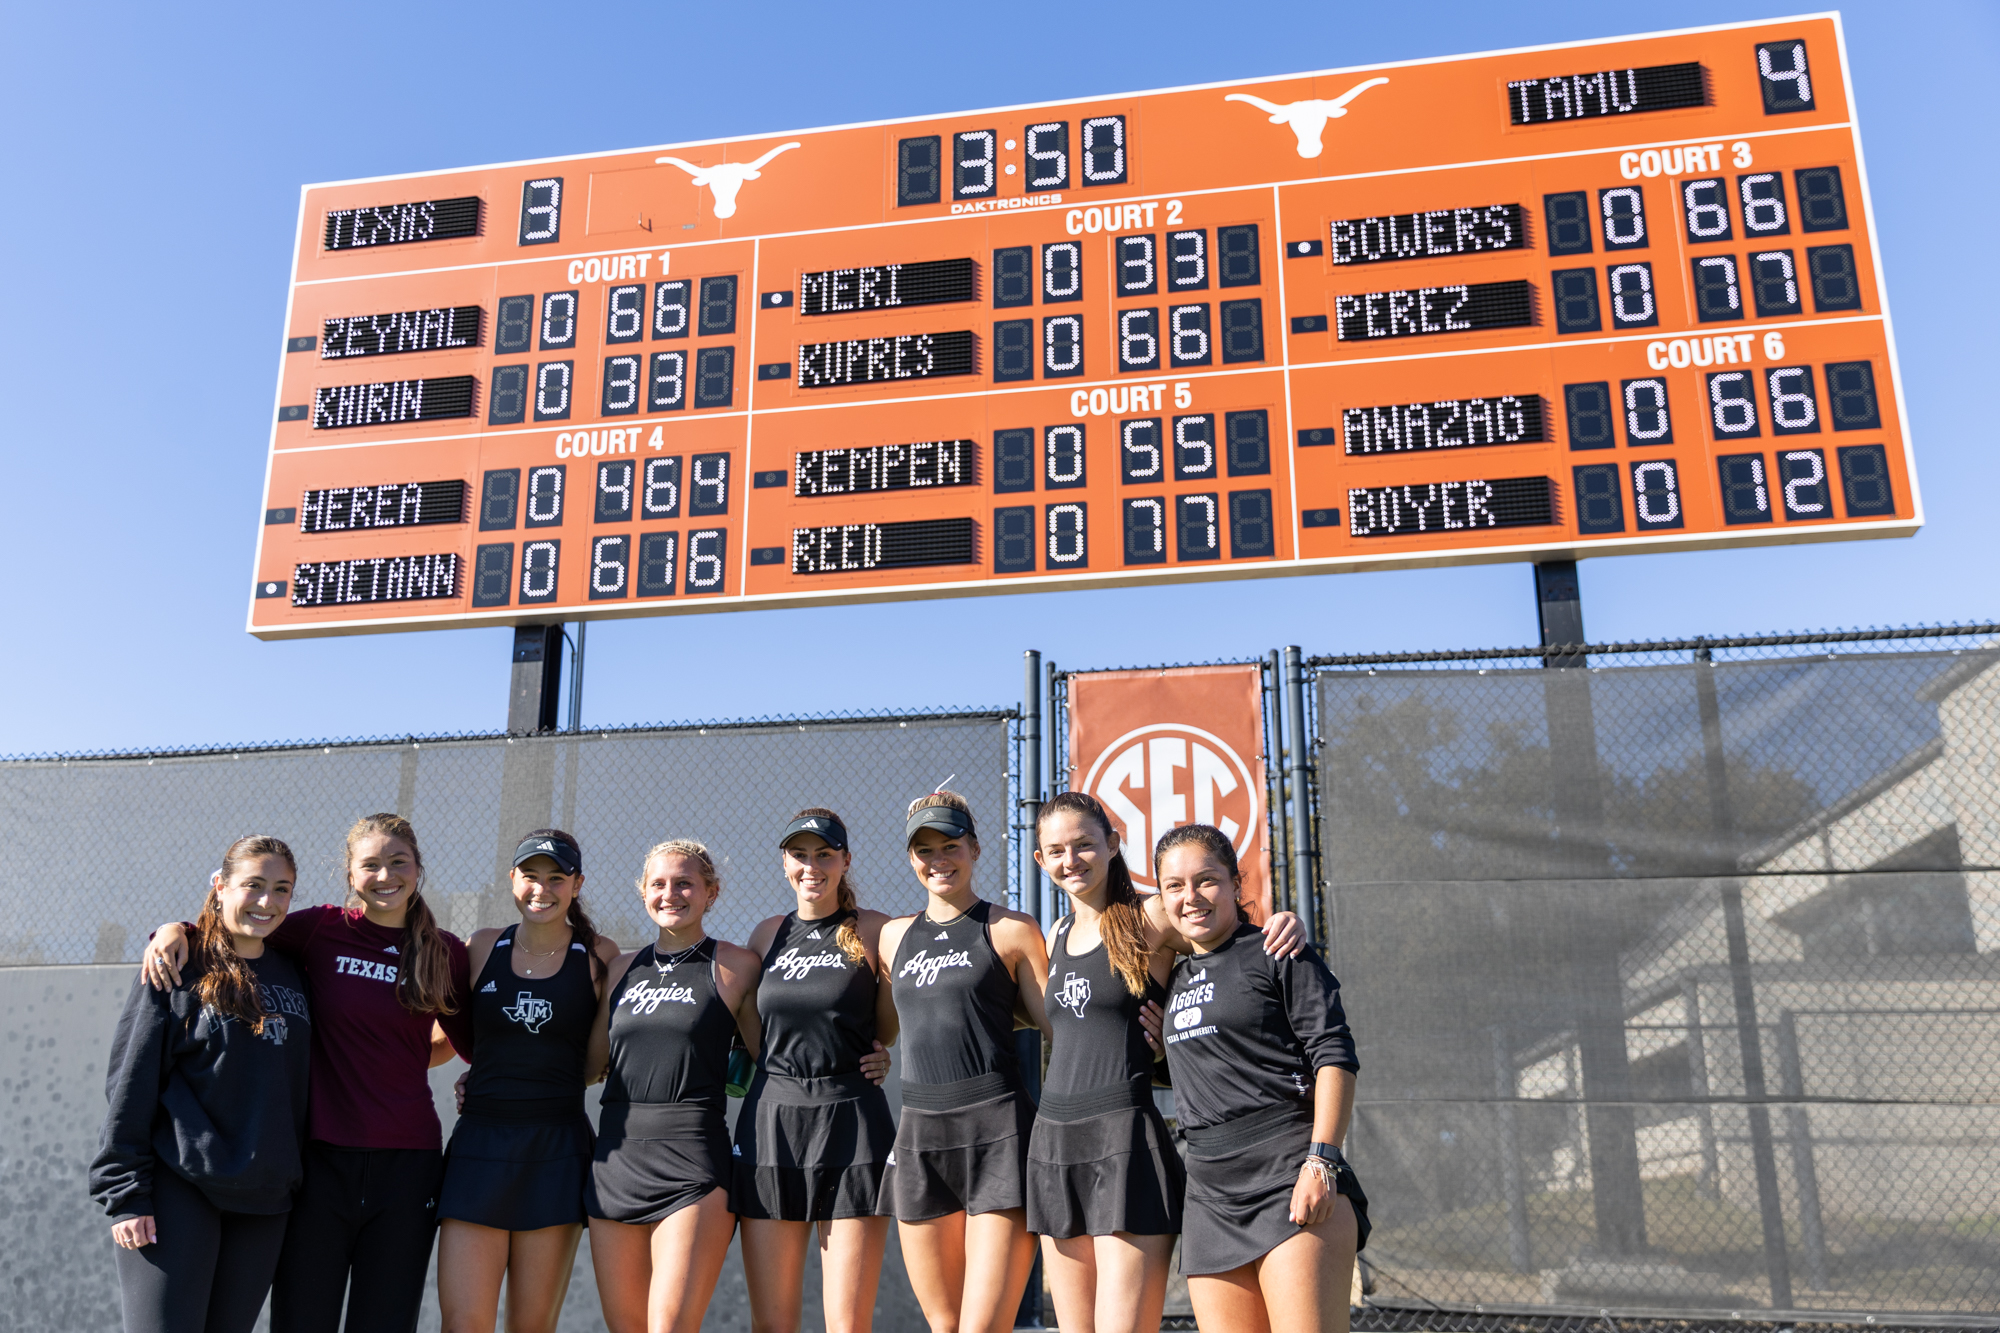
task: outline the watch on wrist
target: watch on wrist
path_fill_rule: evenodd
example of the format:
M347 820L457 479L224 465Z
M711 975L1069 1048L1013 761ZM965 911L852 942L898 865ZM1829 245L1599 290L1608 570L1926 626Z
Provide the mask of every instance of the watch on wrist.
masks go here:
M1308 1156L1326 1161L1332 1165L1342 1164L1344 1160L1338 1144L1314 1141L1310 1144Z

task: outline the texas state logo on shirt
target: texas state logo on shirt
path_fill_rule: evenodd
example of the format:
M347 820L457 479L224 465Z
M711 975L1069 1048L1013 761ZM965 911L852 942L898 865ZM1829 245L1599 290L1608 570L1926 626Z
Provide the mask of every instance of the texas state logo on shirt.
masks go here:
M1066 973L1063 985L1057 993L1057 1004L1073 1013L1079 1020L1084 1018L1086 1007L1091 997L1091 986L1088 978L1074 973Z
M514 1005L502 1008L502 1014L511 1021L523 1025L531 1033L538 1033L541 1027L553 1017L553 1004L548 1000L536 997L531 991L520 991Z

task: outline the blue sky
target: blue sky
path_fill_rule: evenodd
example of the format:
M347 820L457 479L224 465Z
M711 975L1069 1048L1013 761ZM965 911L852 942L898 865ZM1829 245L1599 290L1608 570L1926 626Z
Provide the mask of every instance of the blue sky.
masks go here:
M300 183L962 109L1776 16L1799 9L1726 4L1134 5L387 5L360 0L339 7L11 5L0 66L6 182L0 254L8 313L0 322L9 511L0 754L491 729L504 722L510 631L499 629L260 643L241 630ZM1587 626L1599 640L1993 618L2000 467L1992 408L2000 268L1984 227L2000 213L2000 180L1987 164L2000 5L1904 2L1843 11L1929 524L1916 539L1590 560L1581 567ZM1495 566L612 622L592 627L583 718L590 724L1013 702L1027 646L1074 667L1247 656L1290 642L1320 653L1532 643L1532 577L1528 565Z

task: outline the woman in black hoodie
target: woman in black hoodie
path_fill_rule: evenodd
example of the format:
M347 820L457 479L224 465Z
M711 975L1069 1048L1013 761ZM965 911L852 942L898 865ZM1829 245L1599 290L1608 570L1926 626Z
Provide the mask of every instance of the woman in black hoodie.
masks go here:
M262 943L288 911L297 870L291 850L275 837L240 838L226 853L196 924L190 963L182 982L161 993L137 978L114 1036L107 1078L109 1110L90 1175L91 1192L113 1220L126 1333L249 1333L271 1286L294 1192L302 1178L300 1144L305 1126L310 1020L304 983L294 963Z

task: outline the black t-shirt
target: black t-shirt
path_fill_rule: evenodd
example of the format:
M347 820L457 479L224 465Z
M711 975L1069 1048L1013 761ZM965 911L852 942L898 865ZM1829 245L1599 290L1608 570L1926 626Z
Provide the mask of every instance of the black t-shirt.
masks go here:
M1170 983L1165 1038L1180 1124L1185 1128L1206 1128L1285 1102L1311 1102L1316 1071L1327 1066L1358 1071L1353 1042L1340 1000L1339 984L1314 950L1289 960L1265 953L1260 928L1244 923L1215 949L1178 960Z

